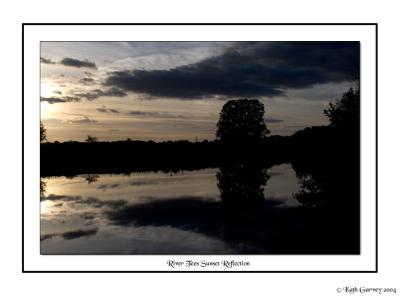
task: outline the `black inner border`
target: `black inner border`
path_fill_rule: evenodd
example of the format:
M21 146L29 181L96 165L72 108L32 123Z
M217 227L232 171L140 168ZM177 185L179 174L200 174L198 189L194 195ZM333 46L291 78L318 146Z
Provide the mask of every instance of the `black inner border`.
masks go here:
M22 23L22 273L378 273L378 23ZM134 25L155 26L202 26L213 25L248 26L287 26L309 26L324 25L331 26L352 25L375 26L375 81L376 85L375 102L375 115L376 119L375 128L375 146L376 150L375 161L375 180L376 184L375 201L376 205L375 216L375 269L370 271L282 271L189 271L191 270L179 271L172 270L164 271L115 271L99 270L93 271L89 270L69 271L53 271L49 270L43 271L25 270L24 261L24 49L24 30L25 26L41 26L43 25L47 26L62 25L94 25L99 26L119 25L130 26Z

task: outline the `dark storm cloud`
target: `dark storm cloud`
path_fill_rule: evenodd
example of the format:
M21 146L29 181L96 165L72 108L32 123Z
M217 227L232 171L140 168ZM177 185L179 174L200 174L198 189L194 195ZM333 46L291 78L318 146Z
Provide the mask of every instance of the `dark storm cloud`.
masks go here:
M72 102L76 102L80 101L80 98L75 96L66 96L62 97L41 97L40 100L42 102L48 102L49 104L60 103Z
M106 214L109 220L115 224L120 225L129 225L133 224L139 226L169 226L186 229L191 229L202 232L201 230L208 231L214 231L218 233L217 227L222 225L221 220L224 210L222 203L198 197L182 196L178 198L167 198L159 200L149 198L149 202L132 205L128 204L116 210L107 212ZM272 209L281 205L283 201L275 200L265 200L260 207L260 213L264 214ZM233 229L238 226L237 225L229 225ZM228 225L223 223L224 227Z
M40 57L41 63L48 64L54 64L56 63L49 58L45 58L41 57L41 59Z
M80 60L72 58L65 58L61 60L60 63L61 64L65 66L75 67L80 68L84 67L86 68L90 68L97 69L97 67L95 63L87 60Z
M104 84L118 87L125 90L146 94L148 99L153 97L162 98L199 99L203 98L216 97L271 96L283 95L286 88L306 88L318 84L332 82L340 82L359 78L359 42L242 42L227 50L224 54L206 59L200 62L167 70L129 70L110 72Z

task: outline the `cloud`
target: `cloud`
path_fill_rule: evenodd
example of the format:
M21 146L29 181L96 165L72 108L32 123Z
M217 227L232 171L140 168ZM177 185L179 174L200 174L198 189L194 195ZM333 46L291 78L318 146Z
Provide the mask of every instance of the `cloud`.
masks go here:
M174 118L187 119L187 117L186 116L168 113L164 113L147 111L139 111L136 110L128 112L128 115L139 116L147 116L161 118Z
M92 72L84 71L84 74L90 77L94 75L93 74Z
M229 226L233 229L238 226L235 219L227 219L224 215L224 206L221 202L199 197L182 196L177 198L153 199L149 198L149 202L132 205L128 204L115 210L106 212L108 219L115 224L119 225L156 226L170 226L178 228L189 229L206 233L215 231L215 234L220 234L216 227L223 226ZM282 205L282 201L278 200L265 200L260 204L258 214L259 218L269 217L266 213ZM221 218L225 222L221 224Z
M95 109L99 112L104 113L121 113L118 110L105 107L106 106L103 106L100 108Z
M60 235L65 239L68 240L79 238L82 237L86 237L94 235L98 232L98 228L93 228L95 229L90 229L84 230L80 229L67 232L66 232Z
M291 208L283 206L283 202L275 199L267 199L258 205L256 211L244 211L240 217L240 223L238 223L237 211L230 211L220 202L199 197L182 196L175 198L164 198L137 204L129 204L117 210L106 212L106 216L112 224L125 227L169 227L199 234L221 241L242 254L257 253L261 254L267 252L277 254L282 254L282 250L297 254L299 250L298 246L301 246L301 250L311 250L315 245L315 241L309 241L302 239L307 232L300 229L299 234L299 215L302 209L298 207ZM333 246L327 242L326 247L331 250ZM288 246L296 246L288 250Z
M60 63L61 64L65 66L75 67L79 68L83 67L97 69L97 67L95 63L87 60L80 60L72 58L65 58L61 60Z
M101 91L100 89L100 94L103 96L120 97L126 96L127 94L122 90L116 87L113 87L104 91Z
M123 97L127 95L127 93L116 87L112 87L106 90L96 89L90 92L82 93L76 93L73 95L81 98L85 98L90 101L90 100L94 100L100 97Z
M152 185L156 185L160 183L159 182L154 180L144 180L142 181L140 180L136 181L132 181L128 183L132 186Z
M96 81L92 78L90 77L86 77L81 79L80 78L80 82L82 82L84 84L92 84Z
M146 94L148 99L156 98L200 99L216 97L220 98L265 96L269 97L284 95L286 89L301 89L328 82L341 82L359 78L359 42L241 42L228 49L221 55L212 57L196 63L165 70L127 70L111 72L105 80L105 84L138 93Z
M41 57L40 59L41 63L48 64L54 64L56 63L49 58L45 58Z
M56 236L58 236L58 234L54 233L48 233L50 234L45 234L40 236L40 241L42 241L46 240L51 239Z
M82 119L76 120L72 120L69 122L74 123L97 123L97 121L95 120L90 119L90 118L86 116Z
M40 100L42 102L47 102L51 104L58 103L62 103L66 102L66 100L61 98L54 97L50 97L46 98L47 97L41 97Z
M60 103L73 102L77 102L81 100L79 97L73 96L66 96L62 97L41 97L40 100L42 102L48 102L49 104Z
M131 115L144 116L156 116L160 114L159 112L152 112L136 111L131 111L127 114Z
M76 196L58 195L51 194L43 198L42 196L39 201L55 201L72 202L76 204L79 204L91 206L95 208L103 208L103 207L111 209L118 209L128 203L124 200L102 200L92 197L87 198L85 199L80 196Z
M98 185L97 188L105 191L108 187L108 185L104 184L100 185Z
M74 102L79 102L83 98L84 98L90 101L96 99L100 97L122 97L128 94L116 87L113 87L105 90L97 89L84 93L74 93L70 96L54 97L41 97L41 102L47 102L51 104L57 103ZM119 113L119 111L115 109L108 109L108 112L115 113ZM62 93L57 91L58 95ZM103 111L97 110L101 113Z
M106 184L98 185L97 188L102 190L105 191L108 189L113 189L118 187L121 185L118 183L113 184L108 185Z
M269 123L279 123L284 121L284 120L272 118L268 118L264 119L264 122Z

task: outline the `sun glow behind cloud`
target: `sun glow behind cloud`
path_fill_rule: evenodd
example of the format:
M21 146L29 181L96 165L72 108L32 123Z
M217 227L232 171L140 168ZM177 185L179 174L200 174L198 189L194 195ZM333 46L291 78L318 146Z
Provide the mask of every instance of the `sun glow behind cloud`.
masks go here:
M49 118L50 117L51 107L49 103L47 102L41 102L40 109L41 115L41 119L44 120Z
M41 89L40 91L41 97L50 97L55 95L55 89L54 85L48 82L42 82L41 85Z

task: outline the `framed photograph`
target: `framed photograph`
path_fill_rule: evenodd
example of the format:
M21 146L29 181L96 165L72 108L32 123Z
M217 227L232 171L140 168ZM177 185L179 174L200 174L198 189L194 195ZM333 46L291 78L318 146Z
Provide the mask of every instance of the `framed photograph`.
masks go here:
M377 24L23 24L23 31L23 230L23 272L377 272L377 136Z

